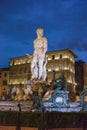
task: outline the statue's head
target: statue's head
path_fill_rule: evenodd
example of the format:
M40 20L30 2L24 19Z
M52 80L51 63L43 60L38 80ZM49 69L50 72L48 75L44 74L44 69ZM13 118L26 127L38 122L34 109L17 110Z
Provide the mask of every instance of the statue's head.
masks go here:
M42 37L43 35L43 30L44 32L43 28L37 28L36 31L37 35Z

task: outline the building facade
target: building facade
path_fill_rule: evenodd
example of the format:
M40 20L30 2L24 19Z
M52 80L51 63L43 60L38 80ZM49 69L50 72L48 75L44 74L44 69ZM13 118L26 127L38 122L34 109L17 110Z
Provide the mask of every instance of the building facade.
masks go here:
M0 97L2 97L2 95L6 95L8 91L9 87L9 68L1 68L0 71Z
M53 77L53 71L55 71L55 78L58 78L63 72L65 76L67 81L67 86L69 91L75 92L75 84L76 86L75 79L75 58L77 57L75 53L70 49L64 49L66 50L61 50L49 52L46 53L46 55L48 55L47 72L47 81L50 82L52 81ZM29 56L22 56L24 57L11 58L10 61L10 75L9 73L10 80L9 85L14 86L12 85L23 86L27 80L31 78L31 71L30 67L31 59Z
M75 63L75 80L77 84L76 87L76 95L80 95L78 94L83 90L84 86L84 67L85 63L81 60L80 60L76 62Z
M78 61L76 61L75 64L75 81L77 85L76 86L76 94L79 95L81 91L85 88L87 88L87 65L84 61L80 60Z
M9 85L13 86L14 85L19 86L23 86L28 79L30 79L31 75L30 63L30 59L29 56L22 56L24 57L19 57L10 59L10 66L9 64L10 68L9 79L10 77Z
M87 64L84 64L84 88L87 88Z

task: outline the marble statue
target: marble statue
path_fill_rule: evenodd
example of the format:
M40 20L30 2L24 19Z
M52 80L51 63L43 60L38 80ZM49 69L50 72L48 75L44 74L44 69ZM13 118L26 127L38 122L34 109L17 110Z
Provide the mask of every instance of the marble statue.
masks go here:
M23 98L23 93L22 88L18 87L17 86L16 93L15 100L18 101L22 100Z
M11 94L17 93L16 92L17 89L15 85L12 89Z
M48 56L45 56L43 66L42 77L43 81L45 81L47 76L46 69L47 62L48 60Z
M29 85L28 84L24 90L24 93L27 94L31 94L31 96L33 92L32 91L32 87Z
M14 100L22 100L23 94L22 89L16 86L15 85L12 89L11 94L12 95L11 99Z
M33 92L32 89L33 88L29 85L25 85L27 86L23 87L23 93L24 91L23 100L31 100Z
M41 78L44 82L46 78L46 68L47 60L47 56L45 55L47 50L47 40L43 35L43 29L42 28L38 28L36 31L37 35L37 37L34 41L34 51L33 56L31 62L31 67L32 79L36 79L37 81L37 79L41 80Z

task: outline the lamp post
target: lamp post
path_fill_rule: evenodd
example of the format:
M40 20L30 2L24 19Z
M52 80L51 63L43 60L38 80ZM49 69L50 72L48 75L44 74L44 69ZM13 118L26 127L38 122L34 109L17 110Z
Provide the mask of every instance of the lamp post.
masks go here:
M21 130L20 121L20 117L21 109L21 105L19 101L18 103L17 107L18 106L17 119L16 130Z
M41 113L41 130L45 130L44 123L44 108L42 108Z

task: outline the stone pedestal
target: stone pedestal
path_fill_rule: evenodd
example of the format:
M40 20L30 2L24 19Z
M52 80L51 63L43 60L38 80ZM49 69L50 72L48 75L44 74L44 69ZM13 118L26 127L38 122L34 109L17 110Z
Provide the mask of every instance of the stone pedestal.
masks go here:
M69 92L68 91L60 90L58 91L57 92L53 94L52 99L53 105L56 107L64 107L68 105L68 94Z
M87 111L87 100L86 102L87 96L87 88L85 88L80 94L80 105L81 105L83 110L86 111Z

